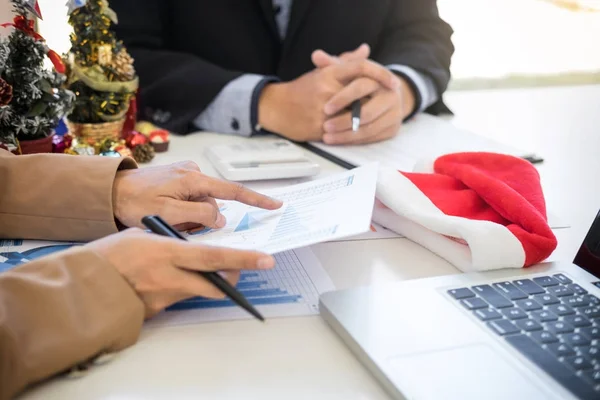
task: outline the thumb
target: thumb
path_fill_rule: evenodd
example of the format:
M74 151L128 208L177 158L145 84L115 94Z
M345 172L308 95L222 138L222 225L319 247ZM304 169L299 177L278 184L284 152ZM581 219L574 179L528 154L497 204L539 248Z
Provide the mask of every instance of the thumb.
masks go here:
M202 225L206 227L219 229L225 226L226 222L225 217L220 213L218 208L210 202L197 202L169 199L162 208L162 216L166 221L172 225L177 225L189 223Z
M358 60L365 60L369 58L371 50L369 44L363 44L355 50L351 52L347 52L342 54L339 58L342 62L346 62Z
M358 60L365 60L369 58L371 50L369 44L363 44L356 49L350 52L346 52L340 55L339 57L333 56L322 50L317 50L312 53L312 60L314 65L318 68L324 68L333 65L339 64L343 62L348 62Z
M333 65L337 64L341 61L337 57L330 55L326 52L322 50L317 50L312 53L311 59L316 68L324 68Z

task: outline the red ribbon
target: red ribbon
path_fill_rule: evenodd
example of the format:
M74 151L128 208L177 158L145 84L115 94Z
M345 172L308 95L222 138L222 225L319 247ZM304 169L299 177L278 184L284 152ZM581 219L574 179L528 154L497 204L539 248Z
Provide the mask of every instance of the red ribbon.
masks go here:
M16 16L13 21L13 23L7 23L0 25L3 27L7 27L12 26L19 30L20 30L39 41L43 41L45 39L35 31L34 26L34 20L29 20L23 16Z
M7 23L0 25L5 28L11 26L12 26L16 29L20 30L33 38L38 41L46 41L43 37L35 31L34 26L34 20L29 20L23 16L15 16L13 23ZM65 66L60 57L57 53L52 50L48 49L46 53L54 66L57 72L64 74L66 70Z

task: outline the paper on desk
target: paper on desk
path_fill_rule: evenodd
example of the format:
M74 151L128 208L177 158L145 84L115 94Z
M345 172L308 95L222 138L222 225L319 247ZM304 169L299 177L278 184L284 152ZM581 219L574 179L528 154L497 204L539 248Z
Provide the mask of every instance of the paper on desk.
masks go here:
M366 240L393 239L391 238L403 238L403 236L376 223L372 221L369 231L358 235L331 240L331 242L357 241Z
M314 315L319 313L318 304L319 294L336 289L330 278L310 248L303 248L275 254L276 266L272 270L242 271L237 288L266 318ZM253 317L228 299L211 299L196 297L175 304L148 322L148 327L252 318ZM0 240L0 273L11 269L28 262L68 249L81 243L11 240Z
M468 151L483 151L501 153L521 157L532 156L533 153L520 150L458 128L449 122L437 117L426 114L420 114L403 126L400 133L394 138L387 141L366 145L344 146L331 146L320 143L311 143L315 146L343 160L356 165L363 165L376 161L403 171L413 171L416 163L422 160L431 160L445 154Z
M285 204L280 210L267 211L235 202L223 202L219 205L221 212L227 219L227 225L221 229L205 229L187 232L188 240L202 242L206 244L241 249L252 249L272 254L292 249L341 238L357 235L368 231L370 227L375 196L378 164L374 163L353 170L316 180L282 188L263 191L266 195L282 200Z
M335 290L335 286L315 255L309 248L302 248L275 254L276 266L272 270L250 271L242 271L236 288L267 318L303 316L307 315L318 315L319 311L318 303L320 294L328 291ZM151 328L159 326L204 323L230 320L249 319L253 317L228 299L218 299L194 298L177 303L147 322L145 326Z

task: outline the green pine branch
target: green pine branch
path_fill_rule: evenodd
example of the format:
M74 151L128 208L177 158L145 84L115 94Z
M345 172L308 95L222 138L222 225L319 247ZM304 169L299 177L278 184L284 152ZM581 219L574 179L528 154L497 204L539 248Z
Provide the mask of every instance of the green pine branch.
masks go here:
M53 71L44 70L45 49L43 43L22 31L14 28L8 39L2 40L0 44L0 54L4 61L4 65L0 67L0 77L13 87L13 97L11 102L0 110L0 142L14 137L20 140L31 140L46 137L51 134L65 114L69 112L74 99L72 93L64 89L65 77ZM28 18L29 12L25 7L25 0L12 0L14 11L19 15Z

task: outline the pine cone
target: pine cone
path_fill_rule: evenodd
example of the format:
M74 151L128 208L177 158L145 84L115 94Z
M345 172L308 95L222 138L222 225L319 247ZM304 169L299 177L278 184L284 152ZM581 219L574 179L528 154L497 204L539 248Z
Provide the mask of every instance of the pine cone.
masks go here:
M136 74L133 64L134 62L133 58L128 54L127 50L123 48L113 59L112 63L112 67L118 75L119 80L124 81L128 81L133 80Z
M151 161L155 156L155 151L153 147L148 143L136 146L133 150L133 156L135 160L139 163L146 163Z
M0 79L0 106L4 106L8 105L11 101L13 96L13 89L11 85L1 78Z

